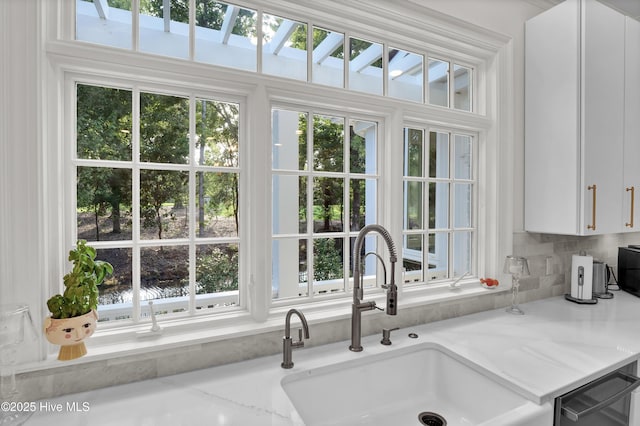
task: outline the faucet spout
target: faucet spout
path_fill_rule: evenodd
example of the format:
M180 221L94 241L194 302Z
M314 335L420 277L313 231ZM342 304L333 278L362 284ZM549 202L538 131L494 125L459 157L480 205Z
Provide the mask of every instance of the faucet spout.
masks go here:
M285 337L291 337L290 332L290 324L292 315L295 314L298 316L302 324L304 332L304 338L307 339L309 338L309 329L308 324L306 318L302 312L296 309L290 309L287 314L285 320Z
M388 231L380 225L376 224L371 224L362 228L355 241L353 253L353 274L354 278L351 331L352 331L350 350L358 352L363 350L361 343L361 315L363 311L377 309L375 302L362 302L363 297L364 299L362 280L361 254L365 238L367 234L374 231L381 235L386 243L390 254L391 274L390 283L386 285L386 268L383 263L385 278L385 285L382 286L387 289L387 306L386 313L389 315L397 315L397 287L395 283L395 264L397 261L397 254L395 245ZM376 254L374 253L378 259L383 260Z
M285 335L283 338L283 362L281 363L281 367L287 369L292 368L294 364L292 360L292 349L302 347L304 346L303 335L304 330L304 339L309 339L309 329L307 321L303 313L295 309L290 309L287 314L285 320ZM299 329L298 341L293 341L291 337L291 318L293 314L296 314L299 318L302 324L303 329Z

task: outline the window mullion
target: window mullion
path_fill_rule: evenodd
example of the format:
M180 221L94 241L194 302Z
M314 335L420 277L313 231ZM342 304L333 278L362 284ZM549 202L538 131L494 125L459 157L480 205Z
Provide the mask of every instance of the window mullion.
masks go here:
M449 255L448 263L449 267L449 278L453 279L455 276L455 261L454 257L455 253L454 246L455 209L456 208L455 195L455 154L455 142L453 132L448 132L449 148L449 217L449 222L448 226L449 230ZM450 78L450 108L451 106L452 96L451 85L451 76ZM451 62L449 63L450 77L452 74Z
M190 314L194 315L196 308L195 304L196 298L195 299L196 290L195 286L196 278L196 247L195 243L196 233L196 222L195 218L196 214L196 172L195 156L196 128L196 100L194 96L190 96L189 103L189 175L188 188L189 196L188 203L189 243L189 264L188 269L189 281L188 285L189 293L188 309Z
M307 172L306 174L307 178L306 182L307 186L307 250L307 294L310 299L314 298L313 286L315 273L314 270L314 255L313 251L314 243L314 204L314 162L313 154L315 141L313 136L314 132L314 114L312 110L307 110Z
M342 219L346 229L342 230L344 236L343 241L343 284L345 293L348 293L349 287L349 267L351 254L349 249L350 247L350 215L350 188L352 181L352 172L350 166L351 162L350 157L351 135L350 124L351 126L351 116L345 115L343 146L343 170L345 173L343 180L343 202L344 208L342 213L343 215Z
M422 262L423 278L425 284L428 284L430 279L429 274L429 263L430 237L431 233L429 220L430 208L429 198L430 172L430 130L427 128L421 129L422 133L422 150L423 154L422 159L422 172L423 170L422 179L422 192L424 209L422 217L422 229L426 230L423 241L423 258Z
M133 108L132 115L132 217L132 284L132 318L134 322L140 321L140 298L141 276L140 227L140 140L140 90L135 86L132 91L133 100L132 103Z

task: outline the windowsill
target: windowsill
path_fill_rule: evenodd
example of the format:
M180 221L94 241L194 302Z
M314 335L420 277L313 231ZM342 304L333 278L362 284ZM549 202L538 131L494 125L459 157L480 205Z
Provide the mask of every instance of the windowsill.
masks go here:
M269 316L265 322L257 322L246 312L236 311L214 316L192 317L158 322L162 329L160 333L150 333L151 323L146 323L124 328L99 329L94 336L87 341L88 354L75 360L63 362L57 360L57 353L49 355L46 360L22 365L17 368L19 373L52 370L80 364L88 364L93 362L114 360L126 357L195 346L215 342L273 332L284 329L284 318L291 305L272 308ZM508 290L508 286L501 285L498 289L484 289L476 278L461 281L459 288L451 289L448 283L432 285L430 289L415 288L406 290L399 295L399 315L407 309L492 294L502 293ZM316 324L347 319L351 317L351 297L338 300L326 300L297 306L304 314L311 327ZM373 300L381 307L385 306L385 295L381 291L367 296L365 288L365 300Z

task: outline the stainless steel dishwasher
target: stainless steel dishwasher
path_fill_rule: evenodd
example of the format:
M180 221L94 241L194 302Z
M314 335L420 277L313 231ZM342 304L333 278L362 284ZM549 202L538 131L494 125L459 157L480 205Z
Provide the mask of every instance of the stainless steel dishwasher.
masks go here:
M633 362L583 386L556 398L555 405L554 426L639 426L636 419L630 422L630 410L632 391L640 385L640 380L636 375L637 363Z

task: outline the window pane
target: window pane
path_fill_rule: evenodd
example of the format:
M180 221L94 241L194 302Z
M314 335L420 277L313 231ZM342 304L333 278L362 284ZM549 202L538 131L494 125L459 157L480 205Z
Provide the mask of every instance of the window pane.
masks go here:
M272 218L272 230L273 234L288 234L305 233L307 230L307 217L306 213L307 199L307 178L297 176L273 175L272 200L272 207L273 211Z
M434 178L449 178L449 133L430 132L429 168L429 177Z
M307 239L288 238L290 239L283 239L273 240L272 247L272 293L273 299L280 299L308 295L307 285L308 281L307 256Z
M344 204L343 191L344 183L343 179L335 178L316 177L313 181L314 193L314 232L341 232L344 228L344 218L343 220Z
M182 172L158 170L140 170L140 197L141 239L157 239L188 238L187 200L188 194L188 172Z
M238 173L216 173L196 172L196 207L197 211L196 222L197 229L195 234L199 237L238 237L239 194Z
M98 309L100 317L99 321L110 321L120 319L131 318L132 314L132 302L133 298L132 287L132 250L129 248L118 248L114 249L101 249L97 250L97 258L109 262L114 268L113 274L105 279L99 287L99 304Z
M312 81L315 83L338 87L344 87L344 34L315 27L313 29Z
M438 59L429 58L428 63L429 100L428 104L449 107L448 97L449 99L449 63Z
M349 89L380 95L383 94L382 44L355 38L349 38L349 81L348 85Z
M445 229L449 227L449 183L429 183L429 229Z
M423 65L424 59L422 55L417 54L394 48L389 49L388 95L391 97L423 103Z
M188 310L188 300L185 296L189 296L189 250L187 246L161 246L157 247L144 247L140 249L141 257L140 301L154 300L153 308L156 315L177 312L182 312ZM159 299L163 300L154 302Z
M423 220L423 183L414 181L405 182L404 188L405 210L405 219L404 228L405 230L416 229L423 229L424 225Z
M204 62L228 67L252 71L256 71L257 41L257 15L255 11L211 0L196 0L195 57L196 61Z
M77 84L77 158L88 159L115 160L130 161L132 157L131 150L132 116L132 91L126 90Z
M453 242L454 246L453 248L454 276L460 276L467 272L472 272L472 232L455 232L453 235Z
M344 287L343 272L344 259L343 252L343 238L321 238L313 240L314 252L314 277L313 288L314 294L322 294L343 291Z
M263 14L263 39L262 72L267 74L307 81L307 25L302 23L271 15Z
M444 232L441 233L429 234L429 263L428 280L448 279L448 255L449 257L448 248L449 247L448 240L448 234Z
M424 282L423 271L423 235L405 235L404 240L402 257L403 255L404 283L420 282Z
M272 168L286 170L308 170L307 159L307 114L298 112L274 109L272 112Z
M314 165L314 170L326 172L344 172L344 118L340 117L333 117L318 115L314 115L313 143Z
M424 176L423 165L423 130L405 128L404 135L405 135L404 154L404 175L409 176L420 177Z
M139 30L140 50L145 52L187 59L189 58L189 14L188 1L180 0L170 0L168 10L163 6L165 2L157 0L140 0Z
M454 207L455 205L454 214L454 227L458 228L471 227L471 214L472 192L472 184L460 184L456 183L454 186Z
M377 126L375 122L362 121L358 120L350 120L350 169L351 173L360 173L375 174L377 169L376 164L376 144Z
M131 220L132 192L132 180L131 169L117 169L97 167L77 167L76 203L77 221L77 238L90 241L113 240L131 240L132 236Z
M454 108L466 111L471 111L471 69L469 68L454 64Z
M376 216L377 207L376 204L377 196L376 180L372 179L352 179L350 191L350 218L349 222L351 231L358 231L368 224L377 223Z
M238 275L239 271L238 256L238 244L214 244L210 245L196 245L196 309L202 309L238 305L239 301L238 292Z
M132 27L131 0L107 0L107 9L102 9L102 3L89 0L78 0L76 3L76 39L89 42L121 48L132 49Z
M470 136L462 135L454 135L455 151L455 162L454 166L455 170L455 179L472 179L472 139Z
M235 104L197 99L196 104L196 164L220 167L235 167L239 166L238 157L239 153L238 144L239 105Z
M189 100L184 98L147 93L140 93L140 159L145 162L168 163L184 164L188 162L189 150L188 134L189 130Z

